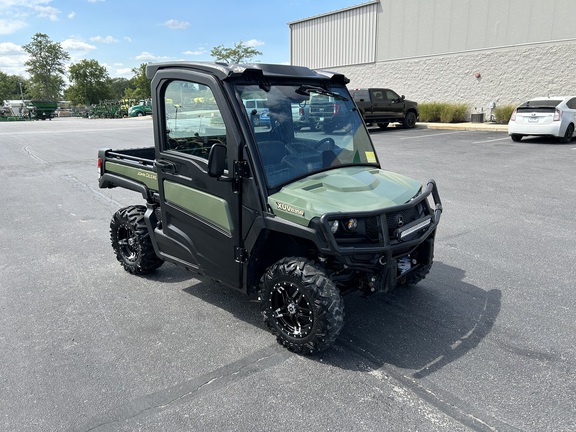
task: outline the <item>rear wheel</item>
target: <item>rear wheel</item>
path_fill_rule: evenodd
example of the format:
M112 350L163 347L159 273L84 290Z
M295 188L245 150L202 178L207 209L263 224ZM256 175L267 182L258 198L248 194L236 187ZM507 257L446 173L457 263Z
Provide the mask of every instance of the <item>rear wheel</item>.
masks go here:
M516 142L520 142L522 138L522 135L517 134L514 134L510 135L511 139Z
M151 272L161 266L164 262L155 253L144 218L146 207L142 206L130 206L118 210L114 215L110 223L110 232L111 242L117 259L125 270L133 274L146 274Z
M301 258L290 257L282 259L270 267L262 277L260 286L259 295L261 302L261 309L265 322L272 333L277 336L277 342L293 352L305 354L312 354L326 349L332 345L343 327L344 319L344 305L340 293L331 280L326 275L323 270L311 261Z
M574 126L573 124L569 124L564 135L560 140L561 143L568 143L572 140L572 136L574 132Z
M387 128L389 124L388 122L383 122L385 123L377 123L378 127L383 130Z

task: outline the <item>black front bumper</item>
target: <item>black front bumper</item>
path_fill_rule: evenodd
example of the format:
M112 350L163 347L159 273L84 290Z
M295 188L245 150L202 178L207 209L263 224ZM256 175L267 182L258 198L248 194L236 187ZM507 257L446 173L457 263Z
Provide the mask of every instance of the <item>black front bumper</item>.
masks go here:
M407 256L419 248L418 258L420 266L431 263L433 254L433 245L436 229L439 223L442 211L442 205L435 181L431 179L427 184L425 190L408 202L404 204L380 210L360 212L339 213L328 213L321 216L319 225L327 242L327 249L322 252L335 258L349 269L370 272L381 271L383 267L390 269L395 266L398 259ZM364 221L365 225L365 232L356 239L340 238L331 232L331 222L335 220L346 220L351 218ZM429 196L433 201L432 207L428 200Z

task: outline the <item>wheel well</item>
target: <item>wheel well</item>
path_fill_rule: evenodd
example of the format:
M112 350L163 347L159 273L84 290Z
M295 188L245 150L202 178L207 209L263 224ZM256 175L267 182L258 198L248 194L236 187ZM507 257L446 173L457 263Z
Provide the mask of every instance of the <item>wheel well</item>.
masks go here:
M250 254L247 279L249 291L258 286L261 277L268 267L285 257L290 256L297 256L316 260L318 252L315 244L309 240L279 232L271 231L263 231L260 236Z

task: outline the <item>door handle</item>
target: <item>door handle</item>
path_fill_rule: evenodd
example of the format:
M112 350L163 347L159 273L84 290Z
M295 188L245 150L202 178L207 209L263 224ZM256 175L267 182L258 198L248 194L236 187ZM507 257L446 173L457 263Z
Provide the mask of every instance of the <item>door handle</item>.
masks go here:
M161 171L166 173L175 174L177 171L176 166L173 162L162 160L157 160L155 163L156 167L161 170Z

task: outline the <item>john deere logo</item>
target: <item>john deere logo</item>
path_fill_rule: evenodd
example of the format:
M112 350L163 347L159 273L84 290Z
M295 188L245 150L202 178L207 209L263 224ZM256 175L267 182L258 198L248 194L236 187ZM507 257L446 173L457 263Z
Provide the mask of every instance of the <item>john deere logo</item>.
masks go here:
M296 214L303 217L305 213L303 212L305 211L292 207L292 206L285 203L280 202L276 202L277 208L278 209L287 212L291 213Z

